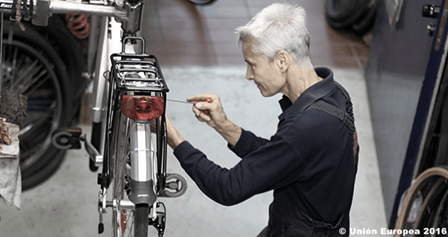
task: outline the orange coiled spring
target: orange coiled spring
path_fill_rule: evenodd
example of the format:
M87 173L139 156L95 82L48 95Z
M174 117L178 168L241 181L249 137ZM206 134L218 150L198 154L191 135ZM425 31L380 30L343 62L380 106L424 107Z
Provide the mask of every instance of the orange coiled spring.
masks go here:
M84 14L67 14L66 13L65 18L67 22L67 27L76 38L80 39L84 39L88 37L89 36L90 24L89 24L87 16Z

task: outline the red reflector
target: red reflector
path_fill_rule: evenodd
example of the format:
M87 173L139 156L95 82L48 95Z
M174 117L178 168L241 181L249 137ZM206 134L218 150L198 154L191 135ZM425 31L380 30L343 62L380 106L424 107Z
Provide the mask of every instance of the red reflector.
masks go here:
M122 106L121 104L122 113L127 117L131 119L142 120L151 120L159 118L163 114L164 110L164 101L163 97L140 96L136 96L124 95L122 98Z

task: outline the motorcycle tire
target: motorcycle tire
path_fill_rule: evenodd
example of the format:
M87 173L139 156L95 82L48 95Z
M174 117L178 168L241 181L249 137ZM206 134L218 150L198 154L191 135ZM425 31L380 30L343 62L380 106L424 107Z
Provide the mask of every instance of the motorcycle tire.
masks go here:
M373 26L375 22L378 7L379 3L379 0L375 0L375 3L371 6L367 10L365 14L362 19L352 25L352 28L356 34L361 35L362 35L369 31Z
M348 29L360 19L365 14L369 4L370 0L327 0L325 7L325 13L326 19L329 25L334 29L340 30L341 29Z

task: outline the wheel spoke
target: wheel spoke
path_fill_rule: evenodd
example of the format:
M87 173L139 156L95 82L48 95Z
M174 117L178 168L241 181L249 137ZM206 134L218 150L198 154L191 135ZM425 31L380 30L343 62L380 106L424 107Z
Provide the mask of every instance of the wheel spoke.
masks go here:
M27 95L25 96L29 96L39 88L48 80L50 79L50 76L45 72L47 71L42 71L40 74L35 77L35 79L31 80L29 80L29 83L21 91L21 93ZM38 83L31 88L32 85L37 82L38 81L40 82ZM45 76L43 79L39 81L40 78L42 77Z
M16 67L17 63L17 60L18 48L16 48L15 47L13 55L12 53L11 56L12 54L12 61L11 59L12 65L12 69L11 73L12 71L11 79L12 81L15 77L15 73L17 72L17 65Z
M127 223L127 229L129 230L128 232L128 236L132 236L133 234L134 220L135 212L133 211L131 211L130 215L127 216L126 225Z
M26 84L21 81L30 74L34 74L34 72L39 70L43 67L42 65L38 65L39 61L36 59L31 63L27 65L25 65L21 67L17 67L17 77L14 78L14 82L12 84L12 88L14 88L19 85ZM22 57L26 57L24 56L22 55ZM37 66L37 70L36 68Z

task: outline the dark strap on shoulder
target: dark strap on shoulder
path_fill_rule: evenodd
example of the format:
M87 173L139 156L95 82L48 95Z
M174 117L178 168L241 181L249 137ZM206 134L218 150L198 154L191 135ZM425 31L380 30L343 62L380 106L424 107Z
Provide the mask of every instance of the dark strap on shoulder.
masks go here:
M335 83L339 88L344 95L346 99L346 109L347 113L351 119L354 125L355 119L354 121L353 105L351 101L351 98L345 88L337 82L335 80Z
M335 106L328 103L322 100L318 100L306 109L314 108L319 109L332 115L338 118L339 119L348 127L352 134L354 134L356 130L354 121L353 107L350 96L344 87L335 81L335 83L341 91L345 97L346 99L346 111L348 112L345 112Z
M307 109L309 109L314 108L319 109L332 115L336 117L342 121L349 129L352 134L356 131L355 126L353 120L349 115L349 114L344 112L335 106L332 105L324 101L320 100L318 100Z
M335 82L342 92L346 98L346 112L343 111L335 106L328 103L322 100L318 100L306 109L314 108L321 110L325 112L334 116L339 119L344 123L351 133L353 137L352 144L353 142L354 159L354 163L357 164L358 160L358 155L359 149L356 129L354 121L353 107L350 96L346 90L339 83Z

